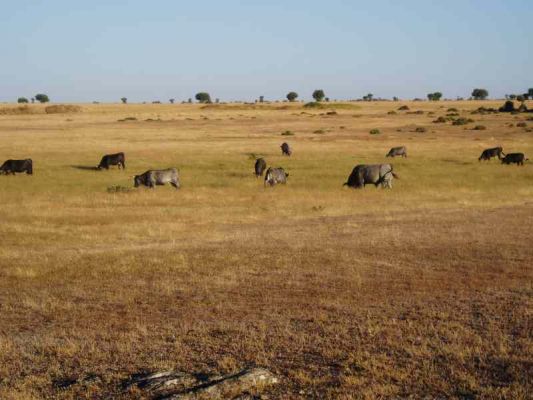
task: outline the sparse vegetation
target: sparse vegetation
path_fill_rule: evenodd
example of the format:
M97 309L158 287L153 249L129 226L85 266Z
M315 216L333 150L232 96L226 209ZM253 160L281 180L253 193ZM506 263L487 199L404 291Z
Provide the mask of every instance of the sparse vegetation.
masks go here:
M516 124L516 127L525 128L527 127L527 123L525 122L520 122Z
M485 130L487 129L486 126L482 125L477 125L472 129L475 130Z
M369 134L372 135L376 135L381 134L381 131L380 130L375 128L375 129L370 130Z
M453 119L452 125L457 126L466 125L474 122L474 120L469 118L458 118L454 120Z
M417 127L415 130L416 133L426 133L427 131L428 130L424 127Z
M17 99L17 103L29 103L28 99L24 97L20 97Z
M318 129L312 132L315 134L324 134L327 132L323 129Z
M293 136L294 134L295 133L289 130L287 130L281 133L282 136Z
M403 105L399 107L398 110L401 111L407 111L411 109L406 105Z

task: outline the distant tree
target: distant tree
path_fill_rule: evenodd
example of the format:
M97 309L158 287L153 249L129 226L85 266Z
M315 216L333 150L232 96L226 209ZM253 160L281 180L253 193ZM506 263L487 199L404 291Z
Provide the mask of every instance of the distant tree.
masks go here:
M509 97L509 99L514 100L515 100L517 96L514 94L510 94Z
M509 100L510 96L509 98L509 94L505 94L504 96L506 100Z
M313 92L312 96L315 100L315 101L319 102L323 100L325 96L325 94L323 90L322 89L318 89Z
M218 104L220 101L219 97L218 99L217 97L215 100L215 104L216 102Z
M122 97L121 100L123 104L126 104L127 102L127 98L126 97Z
M187 104L188 102L189 104L193 102L192 99L193 98L188 98Z
M29 102L27 98L23 97L19 97L17 100L18 103L27 103Z
M430 93L427 95L428 99L428 100L433 101L438 101L442 98L443 94L440 92L433 92L435 93Z
M175 100L176 99L172 98L168 100L170 101L169 102L172 104L174 104Z
M264 102L264 96L260 96L259 98L259 102L262 103Z
M211 99L209 93L205 92L200 92L195 95L195 99L199 102L202 103L211 103Z
M399 98L395 96L393 97L393 101L399 101Z
M35 103L35 99L33 96L31 99L31 103Z
M286 95L286 97L290 102L294 102L298 97L298 94L296 92L292 91Z
M516 95L516 100L520 102L524 102L525 101L525 97L522 95L518 95L517 97Z
M487 90L485 89L477 88L473 90L471 96L476 100L485 100L488 96L489 94Z
M528 97L532 99L533 99L533 88L529 88L528 91Z
M37 94L35 97L35 99L41 103L44 103L49 102L49 97L45 94Z
M367 101L372 101L373 99L373 94L371 93L369 93L366 95Z
M324 101L325 99L325 102L329 102L330 100L330 98L329 97L325 97Z

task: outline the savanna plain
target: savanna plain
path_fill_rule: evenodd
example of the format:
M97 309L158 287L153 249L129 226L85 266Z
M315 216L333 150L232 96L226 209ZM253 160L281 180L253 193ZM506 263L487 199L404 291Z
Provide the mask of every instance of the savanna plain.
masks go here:
M533 164L503 165L496 159L478 162L482 149L502 145L504 152L523 152L533 160L533 113L471 114L480 107L500 107L503 101L391 102L325 103L323 108L304 108L301 103L245 104L80 104L81 112L46 114L42 105L31 105L25 114L0 113L0 158L33 158L34 175L0 176L0 399L141 399L149 396L140 389L125 389L121 383L138 372L174 369L198 373L230 373L251 366L266 367L281 380L262 394L272 398L372 399L377 398L531 398L533 369L532 312L533 286ZM391 162L399 178L391 190L374 187L354 190L342 186L355 164ZM151 168L179 167L182 187L133 188L133 176ZM262 155L270 166L282 166L289 173L288 184L265 188L253 174L254 159ZM94 171L103 153L126 153L126 170ZM475 121L461 126L432 121L454 113ZM390 147L406 145L408 158L384 158ZM292 157L282 157L279 146L285 140L294 148ZM397 110L406 104L411 111Z

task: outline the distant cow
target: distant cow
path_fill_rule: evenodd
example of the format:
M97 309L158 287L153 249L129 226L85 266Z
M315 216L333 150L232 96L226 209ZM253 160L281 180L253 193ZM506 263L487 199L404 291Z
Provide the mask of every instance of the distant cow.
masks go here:
M176 168L168 168L170 169L158 170L149 170L142 174L134 176L134 186L137 187L143 185L153 189L157 185L163 185L169 183L177 189L179 189L180 185L178 171Z
M101 160L99 165L98 165L97 169L101 169L104 168L108 170L110 165L117 165L119 169L122 167L122 169L125 169L125 154L122 152L121 152L114 154L104 155Z
M490 161L491 158L496 157L501 160L502 159L502 155L505 156L502 147L494 147L496 148L492 148L486 149L482 152L480 158L479 156L478 161L485 160Z
M280 167L276 168L269 167L265 175L264 185L268 185L273 186L279 183L286 184L289 174L285 172L283 168Z
M505 156L501 161L504 164L510 164L515 163L518 165L523 165L524 161L528 161L530 159L525 158L525 157L524 153L510 153L506 155Z
M257 178L263 175L264 170L265 172L266 166L266 161L262 158L258 158L255 163L254 170L255 168L255 174Z
M344 185L354 188L362 188L368 184L374 184L376 187L381 184L383 188L392 188L392 182L393 178L400 179L393 171L393 166L390 164L375 164L373 165L357 165L352 171L347 181Z
M406 147L404 146L398 146L400 147L395 147L391 148L386 157L393 157L398 156L407 157Z
M25 172L30 175L34 174L33 173L33 164L31 159L17 160L9 159L3 163L0 167L0 171L7 175L7 174L12 173L14 176L16 172L20 173Z
M292 150L289 145L288 143L284 142L280 147L283 155L291 156L292 152Z

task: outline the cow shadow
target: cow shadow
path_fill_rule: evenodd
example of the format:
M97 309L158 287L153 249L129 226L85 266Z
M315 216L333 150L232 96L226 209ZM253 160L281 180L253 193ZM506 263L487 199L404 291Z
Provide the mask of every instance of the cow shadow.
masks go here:
M75 169L87 171L96 171L99 169L95 166L91 166L75 165L71 165L70 167Z

